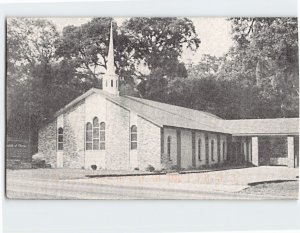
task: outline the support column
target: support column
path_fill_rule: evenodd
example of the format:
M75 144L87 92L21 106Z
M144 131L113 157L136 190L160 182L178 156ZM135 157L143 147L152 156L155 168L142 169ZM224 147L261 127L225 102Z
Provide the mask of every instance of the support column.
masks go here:
M247 137L246 139L246 153L245 151L246 155L246 162L247 162L251 161L249 159L249 142L247 141L249 141Z
M290 136L287 137L287 142L288 158L288 167L294 168L295 166L295 161L294 146L294 137Z
M220 146L220 135L217 135L217 158L219 164L221 161Z
M176 130L177 142L177 165L178 169L181 169L181 132L180 130Z
M258 151L258 137L252 137L252 164L256 166L260 165L259 164Z
M196 138L195 133L196 132L192 131L192 166L195 167L196 167L196 147L195 149L196 145Z

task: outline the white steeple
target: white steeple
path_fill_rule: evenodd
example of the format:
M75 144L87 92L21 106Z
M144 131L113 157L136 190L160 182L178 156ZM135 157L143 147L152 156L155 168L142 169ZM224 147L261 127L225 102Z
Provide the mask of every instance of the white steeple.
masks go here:
M111 21L110 35L109 48L108 53L106 66L107 68L102 80L102 88L103 90L112 94L120 95L118 90L119 84L118 77L115 72L114 59L113 37L112 23Z

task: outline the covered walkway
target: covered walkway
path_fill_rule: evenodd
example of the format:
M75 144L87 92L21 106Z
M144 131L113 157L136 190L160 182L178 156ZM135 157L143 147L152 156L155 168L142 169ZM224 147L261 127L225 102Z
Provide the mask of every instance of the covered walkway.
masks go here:
M269 165L279 165L291 167L299 167L299 118L283 118L279 119L259 119L237 120L232 120L228 121L228 126L233 135L229 141L229 160L233 162L242 163L250 163L256 166Z

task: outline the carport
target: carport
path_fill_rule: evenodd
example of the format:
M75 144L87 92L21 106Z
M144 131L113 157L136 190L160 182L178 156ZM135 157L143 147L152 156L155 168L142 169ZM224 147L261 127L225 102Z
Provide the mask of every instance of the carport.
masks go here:
M237 162L249 162L256 166L265 165L279 165L291 167L299 167L299 118L282 118L278 119L259 119L237 120L229 120L228 127L232 134L231 147L231 156L232 160L236 159Z

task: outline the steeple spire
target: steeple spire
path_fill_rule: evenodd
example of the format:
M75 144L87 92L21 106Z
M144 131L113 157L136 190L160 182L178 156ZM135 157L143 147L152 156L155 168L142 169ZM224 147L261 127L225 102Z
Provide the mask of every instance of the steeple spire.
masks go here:
M118 77L115 72L114 59L114 55L113 36L113 32L112 23L111 21L110 30L110 36L108 53L106 67L107 68L102 80L102 88L103 90L112 94L119 95L118 87L119 85Z
M113 37L112 22L111 20L110 34L109 47L107 61L107 69L106 74L115 74L114 59L114 52Z

